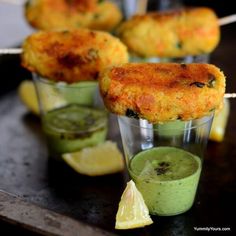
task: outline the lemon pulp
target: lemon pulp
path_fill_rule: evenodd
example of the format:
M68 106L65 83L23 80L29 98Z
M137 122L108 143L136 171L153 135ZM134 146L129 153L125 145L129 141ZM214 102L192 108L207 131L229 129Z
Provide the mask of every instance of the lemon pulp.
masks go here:
M116 221L115 228L118 229L129 229L143 227L147 225L149 225L153 223L152 219L150 218L148 209L141 194L136 187L134 182L131 179L127 184L127 185L121 197L118 210L116 216Z
M36 90L34 85L32 81L28 80L23 80L20 84L18 88L18 93L21 100L26 107L33 113L37 115L41 114L40 113L39 105ZM40 89L40 92L41 104L44 108L45 112L59 107L66 104L67 102L58 92L57 90L53 88L46 85L42 84L42 89Z
M39 114L39 107L36 93L34 85L32 81L26 80L21 82L18 88L18 93L21 100L24 105L32 112L37 115Z
M72 153L67 153L62 156L65 162L70 166L76 171L81 174L92 176L97 176L101 175L112 174L124 170L124 162L123 157L117 146L115 142L109 141L105 142L96 146L84 148L80 151Z
M229 115L230 111L230 108L229 99L224 99L224 105L221 111L217 114L215 116L213 120L213 121L210 133L209 139L214 141L219 142L223 141L225 133L225 131Z

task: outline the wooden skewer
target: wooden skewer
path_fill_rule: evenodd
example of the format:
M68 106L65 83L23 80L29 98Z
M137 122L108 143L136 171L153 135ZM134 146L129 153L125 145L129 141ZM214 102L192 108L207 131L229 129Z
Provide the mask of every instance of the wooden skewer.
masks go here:
M5 55L11 54L9 55L16 54L20 54L24 51L20 48L8 48L4 49L0 49L0 55L3 54L7 54ZM225 93L224 98L236 98L236 93Z
M225 93L224 96L224 98L236 98L236 93Z
M218 21L219 25L221 26L236 22L236 14L234 14L224 17L220 18Z
M3 3L15 5L21 6L21 5L25 4L26 0L0 0L1 3Z
M3 49L0 49L0 55L3 55L1 54L5 55L20 54L24 51L23 50L22 48L7 48Z

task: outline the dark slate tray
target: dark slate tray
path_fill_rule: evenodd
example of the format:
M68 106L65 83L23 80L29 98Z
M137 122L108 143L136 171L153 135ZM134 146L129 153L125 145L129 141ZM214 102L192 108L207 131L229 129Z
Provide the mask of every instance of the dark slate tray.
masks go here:
M225 138L222 143L209 142L206 155L198 193L195 203L191 210L181 215L172 217L153 217L154 224L143 229L120 231L114 230L115 218L119 200L128 178L126 172L108 176L91 178L80 175L76 173L66 165L55 162L48 159L44 138L41 130L40 119L30 114L21 103L16 93L15 88L21 79L30 76L19 67L19 58L15 56L0 58L0 64L2 72L1 81L7 81L7 86L1 88L0 107L0 189L7 193L0 192L0 215L1 223L0 234L12 223L16 226L13 227L16 236L28 222L22 222L22 217L16 215L14 220L9 220L5 214L10 214L5 208L12 204L14 212L21 214L22 208L22 203L26 210L28 206L33 208L39 218L28 219L29 226L28 230L47 235L60 235L49 231L45 232L39 230L40 212L49 209L51 214L59 213L54 228L58 226L58 221L66 218L69 224L81 223L80 227L81 231L80 235L89 235L90 229L95 229L98 235L112 234L121 235L156 235L163 236L175 235L181 236L202 235L203 232L196 231L194 227L230 227L231 231L226 234L235 234L236 219L235 215L236 209L236 124L235 120L236 112L236 100L231 99L231 112ZM236 87L234 57L236 56L236 49L232 47L236 36L235 27L228 26L224 28L221 43L212 56L212 62L222 68L228 78L227 85L227 92L235 92ZM121 147L119 131L115 117L111 117L111 126L109 138L117 141ZM70 230L64 231L61 235L76 235L70 234ZM5 226L4 220L11 221ZM15 195L16 199L8 194Z

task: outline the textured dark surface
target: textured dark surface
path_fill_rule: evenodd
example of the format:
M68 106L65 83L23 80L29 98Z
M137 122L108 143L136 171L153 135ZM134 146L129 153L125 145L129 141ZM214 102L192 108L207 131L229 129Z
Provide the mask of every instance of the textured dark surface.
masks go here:
M153 217L154 224L143 229L124 231L114 231L115 216L119 200L127 179L126 174L124 173L104 177L92 178L79 175L65 165L48 161L44 139L41 130L40 122L38 118L28 113L26 109L20 102L14 88L25 72L19 71L19 79L16 75L16 59L8 61L8 71L1 65L1 71L6 71L1 76L3 81L13 81L11 89L13 90L0 98L0 188L30 202L87 223L121 235L138 235L180 236L203 235L203 233L194 231L194 227L231 227L231 232L226 233L212 232L205 235L236 235L236 148L236 124L235 120L236 112L236 99L231 99L231 112L225 138L222 143L209 142L198 193L195 203L191 210L181 215L173 217ZM236 24L223 27L221 43L212 55L212 62L221 68L227 76L227 92L236 92L236 68L235 64L236 50L235 44L236 36ZM23 229L18 225L10 229L9 224L1 223L0 235L13 235L20 235ZM112 125L111 136L114 140L120 138L117 125ZM22 235L31 235L26 233Z
M56 211L62 213L69 215L86 222L105 228L109 225L113 228L116 210L123 187L124 182L122 173L105 177L92 178L81 176L68 167L63 163L59 163L49 160L47 156L47 152L43 136L41 131L40 120L35 116L28 114L27 110L20 102L15 92L13 92L2 98L0 104L0 112L1 116L0 121L1 136L0 151L0 183L1 189L21 197L27 200ZM115 135L120 135L117 131Z
M76 235L85 236L92 236L96 235L101 236L114 236L114 234L108 232L73 219L64 215L59 214L31 203L20 198L12 195L3 191L0 191L0 201L1 219L12 224L19 224L25 229L45 236L49 235L53 235L64 236L64 235L71 236L78 236Z
M0 106L0 111L1 115L0 122L1 137L0 150L0 185L3 190L15 194L25 200L66 215L90 224L110 231L114 231L115 215L120 197L125 183L125 174L120 174L103 177L91 178L79 175L64 164L56 163L48 160L44 140L41 132L39 119L27 113L26 109L22 106L15 92L14 91L1 99ZM123 231L118 235L155 235L158 231L158 235L194 235L194 227L212 226L217 227L230 227L234 229L235 218L231 218L236 209L235 205L236 189L236 152L234 148L235 144L235 128L231 119L225 141L220 144L210 142L208 148L208 154L205 160L203 173L197 198L195 204L191 210L185 214L173 217L153 217L155 224L144 229L128 231ZM233 102L231 108L235 107ZM118 128L113 125L113 129ZM21 210L16 207L16 211ZM233 116L233 110L230 115Z

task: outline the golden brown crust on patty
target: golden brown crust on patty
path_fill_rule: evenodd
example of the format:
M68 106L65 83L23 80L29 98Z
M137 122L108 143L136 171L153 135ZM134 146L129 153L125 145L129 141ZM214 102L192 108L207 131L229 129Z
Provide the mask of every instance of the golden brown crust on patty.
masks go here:
M79 30L67 31L45 31L34 33L25 40L23 46L23 52L21 56L23 66L29 70L49 79L57 81L64 81L70 83L83 80L96 80L99 73L108 66L128 62L128 55L126 47L116 38L105 32L94 31L85 29L77 29Z
M128 47L131 52L144 57L159 57L176 58L191 55L207 54L213 51L217 45L220 39L220 31L217 17L211 9L204 7L200 7L198 8L188 8L179 10L156 13L149 13L145 15L138 15L133 17L129 20L121 24L117 31L118 35L121 39Z
M212 111L221 108L225 89L225 78L223 74L218 68L213 65L207 64L187 64L165 63L128 63L122 66L115 66L104 71L99 78L100 90L105 104L109 111L119 115L126 115L145 119L152 123L158 123L176 119L189 120L199 118L209 114Z
M110 31L121 21L122 17L121 11L119 9L114 3L108 1L104 1L100 2L96 0L36 0L32 0L27 2L25 9L25 14L26 18L30 25L37 29L44 30L61 30L79 28L87 28L99 30Z

